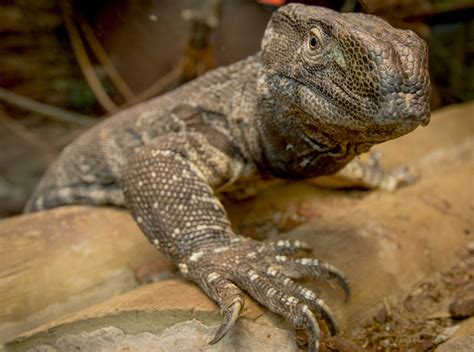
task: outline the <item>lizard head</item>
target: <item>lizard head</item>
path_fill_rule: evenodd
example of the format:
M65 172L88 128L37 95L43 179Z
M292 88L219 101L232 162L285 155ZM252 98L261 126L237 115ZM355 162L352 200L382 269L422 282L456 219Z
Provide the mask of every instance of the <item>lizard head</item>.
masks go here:
M321 127L329 136L363 142L376 143L398 137L411 131L419 125L426 125L429 121L429 94L430 90L427 44L412 31L396 29L382 19L372 15L357 13L339 13L329 9L299 4L290 4L277 10L272 16L262 40L263 75L266 89L272 96L299 111L317 128Z

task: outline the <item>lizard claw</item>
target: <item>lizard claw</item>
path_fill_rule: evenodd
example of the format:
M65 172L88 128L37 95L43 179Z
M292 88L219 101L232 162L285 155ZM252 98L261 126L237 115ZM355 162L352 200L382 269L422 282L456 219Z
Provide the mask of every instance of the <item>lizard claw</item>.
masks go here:
M301 320L300 324L295 324L305 326L308 338L308 352L319 352L320 336L320 329L316 319L313 314L306 305L300 305L299 308L300 312Z
M232 328L234 324L237 320L240 312L243 306L240 301L236 301L236 302L232 304L229 308L224 311L224 317L222 322L213 339L209 342L210 346L220 341L228 332Z

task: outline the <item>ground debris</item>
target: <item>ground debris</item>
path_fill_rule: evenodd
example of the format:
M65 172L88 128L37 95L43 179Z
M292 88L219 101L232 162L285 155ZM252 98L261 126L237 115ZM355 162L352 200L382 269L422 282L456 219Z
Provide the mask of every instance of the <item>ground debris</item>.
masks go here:
M474 315L474 295L472 295L472 296L455 300L454 302L450 304L449 309L449 311L452 317L456 319L464 319Z
M322 344L321 348L321 352L361 352L366 351L353 342L349 340L339 336L331 336L326 338L325 338Z
M459 255L459 262L448 270L426 281L420 283L401 300L391 299L386 298L382 307L373 317L372 321L363 328L352 332L351 341L370 351L381 351L385 352L392 351L432 351L440 344L450 339L460 326L459 319L467 318L474 315L474 262L474 253L468 247L466 252Z
M454 326L447 327L438 335L434 341L435 344L437 345L451 338L458 329L459 329L460 325L452 325Z

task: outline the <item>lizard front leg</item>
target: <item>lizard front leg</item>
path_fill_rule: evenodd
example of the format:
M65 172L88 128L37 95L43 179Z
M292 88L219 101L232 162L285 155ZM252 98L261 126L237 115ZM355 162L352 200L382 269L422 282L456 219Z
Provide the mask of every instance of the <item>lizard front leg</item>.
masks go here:
M214 187L232 178L238 170L236 166L236 154L232 155L231 148L222 148L222 139L202 133L168 134L132 156L123 172L124 192L127 207L131 209L135 219L150 241L176 262L181 273L187 278L195 282L220 306L223 317L223 322L211 343L216 343L227 333L236 320L243 305L243 290L247 291L252 297L272 311L284 316L292 322L295 327L305 327L308 333L310 350L317 351L319 347L319 328L316 317L323 319L333 335L338 332L338 326L329 308L314 292L296 283L292 278L313 277L327 280L335 279L349 295L349 286L343 273L331 265L315 259L294 259L288 256L306 247L300 241L283 241L267 244L234 234L225 210L213 192ZM220 143L220 149L215 146Z
M376 152L371 152L367 162L357 158L352 160L335 174L306 180L306 183L321 185L326 185L339 188L344 187L360 187L368 189L378 189L388 191L393 191L401 187L412 184L416 181L417 177L415 173L409 167L402 165L386 171L379 163L380 154Z
M401 187L412 184L416 181L417 176L409 167L402 165L386 171L380 164L379 161L381 154L378 152L371 152L367 161L363 161L359 159L354 159L337 173L336 176L349 180L358 185L370 189L379 189L387 191L393 191Z

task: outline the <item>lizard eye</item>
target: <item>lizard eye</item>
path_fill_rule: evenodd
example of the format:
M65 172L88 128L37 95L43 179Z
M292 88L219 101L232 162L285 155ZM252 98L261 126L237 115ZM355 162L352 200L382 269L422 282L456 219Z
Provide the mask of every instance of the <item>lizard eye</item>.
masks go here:
M320 49L322 45L323 34L321 33L320 29L315 27L316 28L312 28L309 32L308 41L308 47L310 51L316 51Z

